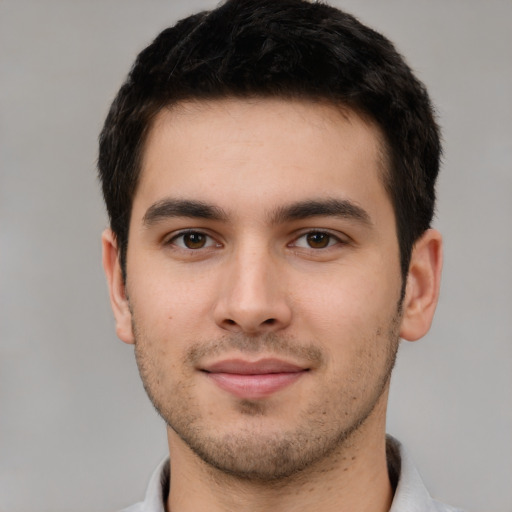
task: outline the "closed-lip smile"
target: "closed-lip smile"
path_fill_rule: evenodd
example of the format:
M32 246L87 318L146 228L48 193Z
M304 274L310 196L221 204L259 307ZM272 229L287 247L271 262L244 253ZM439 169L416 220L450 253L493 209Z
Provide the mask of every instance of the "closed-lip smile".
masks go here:
M310 369L286 361L274 358L266 358L255 361L250 361L243 359L236 358L217 361L200 369L220 388L238 398L247 400L262 399L292 384L305 374Z

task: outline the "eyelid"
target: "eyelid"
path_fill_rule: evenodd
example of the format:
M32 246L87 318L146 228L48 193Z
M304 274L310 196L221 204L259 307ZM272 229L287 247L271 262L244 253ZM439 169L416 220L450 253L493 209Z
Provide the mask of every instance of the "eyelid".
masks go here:
M324 228L310 228L302 230L295 234L292 241L287 245L292 248L307 249L314 251L326 250L334 246L347 244L351 241L349 236L339 232ZM181 250L195 252L201 250L209 249L213 247L222 247L223 243L219 242L217 237L208 232L208 230L197 228L188 228L176 231L169 234L163 238L163 245L167 246L171 245ZM330 244L323 248L316 248L297 245L297 241L311 234L324 234L331 238ZM197 249L192 249L183 245L176 243L176 240L183 239L183 237L190 234L198 234L207 238L206 245Z
M311 228L304 231L299 232L294 238L292 242L287 246L302 249L308 249L314 251L319 251L324 250L324 251L337 245L344 245L349 243L349 237L338 232L334 232L328 229L322 228ZM297 245L297 241L311 234L324 234L328 236L333 239L334 243L330 243L325 247L321 248L317 248L302 246Z
M223 245L217 241L216 238L204 230L200 229L187 228L187 229L180 230L172 233L168 236L164 238L163 244L169 246L171 245L181 250L188 251L197 251L207 249L214 247L220 247ZM176 241L181 238L183 241L183 237L191 234L198 234L203 236L207 238L207 242L204 246L197 249L192 249L184 245L177 244Z

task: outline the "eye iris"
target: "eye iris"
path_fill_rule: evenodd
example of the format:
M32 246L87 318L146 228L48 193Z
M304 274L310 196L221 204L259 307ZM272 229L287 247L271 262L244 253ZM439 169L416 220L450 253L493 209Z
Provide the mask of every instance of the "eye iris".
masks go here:
M199 249L205 246L206 240L206 236L200 233L188 233L183 236L183 240L186 247L190 249Z
M310 247L315 248L324 248L328 246L330 240L330 236L325 233L311 233L307 235L307 242Z

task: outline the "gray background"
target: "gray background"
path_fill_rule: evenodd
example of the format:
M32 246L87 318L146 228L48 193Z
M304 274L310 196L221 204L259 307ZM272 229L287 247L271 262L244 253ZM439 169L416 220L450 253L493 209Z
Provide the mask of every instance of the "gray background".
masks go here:
M72 512L111 511L142 498L149 474L166 451L165 428L146 399L135 368L132 349L116 340L100 263L100 233L106 222L95 174L96 142L107 108L135 56L161 29L194 10L215 5L214 1L112 0L100 1L0 0L0 180L0 332L0 512ZM422 341L402 346L392 388L388 430L407 444L431 492L440 499L476 512L512 511L512 54L512 2L508 0L358 0L336 2L391 38L426 83L439 110L446 146L436 225L445 234L446 258L441 299L432 332Z

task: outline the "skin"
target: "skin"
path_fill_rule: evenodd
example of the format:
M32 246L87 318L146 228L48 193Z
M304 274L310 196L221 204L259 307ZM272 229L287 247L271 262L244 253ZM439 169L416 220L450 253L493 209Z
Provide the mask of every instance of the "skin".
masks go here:
M134 344L141 377L150 398L166 421L171 459L171 490L167 507L174 512L199 510L388 511L392 498L385 457L385 415L390 376L399 339L417 340L429 330L438 296L441 267L441 237L436 230L428 230L414 247L404 301L399 305L402 285L394 210L382 184L383 164L380 130L354 113L325 104L273 99L223 100L183 103L158 115L147 140L140 181L133 202L127 258L127 280L123 282L114 235L108 230L103 234L104 262L119 338ZM208 369L227 360L258 364L271 358L299 368L291 382L274 390L251 383L247 389L224 388Z

